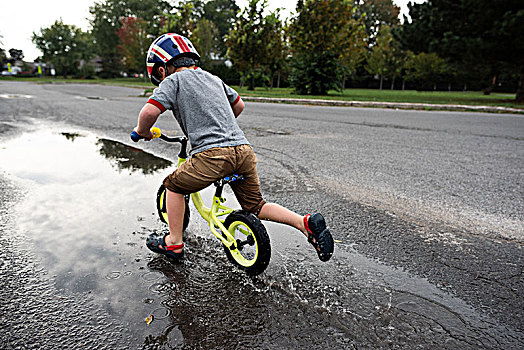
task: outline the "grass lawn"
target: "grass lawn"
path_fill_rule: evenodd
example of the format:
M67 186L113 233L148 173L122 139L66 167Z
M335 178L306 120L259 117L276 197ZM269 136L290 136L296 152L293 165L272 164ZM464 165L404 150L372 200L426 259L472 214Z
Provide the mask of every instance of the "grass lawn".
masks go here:
M121 86L132 87L148 89L148 88L152 89L154 86L148 81L144 81L144 79L134 78L126 78L104 79L97 78L93 79L77 79L58 77L53 78L47 77L42 78L30 77L19 78L15 76L0 76L0 81L4 81L6 80L11 81L30 82L41 83L39 84L55 83L88 84L112 85Z
M418 103L441 104L477 105L496 106L500 106L524 109L524 104L519 104L515 102L515 94L501 93L494 93L487 95L477 91L457 92L435 91L437 92L406 90L407 91L393 90L355 89L347 89L342 92L334 91L330 91L327 96L320 96L298 95L294 94L292 89L274 89L256 88L255 91L248 91L246 87L236 90L243 96L267 97L282 98L298 98L317 99L336 100L359 101L395 102Z
M257 88L253 91L247 90L247 87L240 88L237 86L232 86L243 96L306 99L323 99L330 100L396 102L440 104L478 105L493 106L499 106L517 108L524 110L524 104L519 104L515 102L515 94L503 93L494 93L487 95L477 91L457 92L435 91L437 92L406 90L407 91L393 90L357 89L347 89L342 92L334 91L330 91L327 96L321 96L299 95L293 93L293 89L289 88ZM30 81L38 83L83 83L124 86L129 87L143 88L144 92L153 90L154 86L149 82L145 82L144 79L130 78L108 79L65 79L57 76L55 79L47 78L34 78L0 77L0 80L21 81Z

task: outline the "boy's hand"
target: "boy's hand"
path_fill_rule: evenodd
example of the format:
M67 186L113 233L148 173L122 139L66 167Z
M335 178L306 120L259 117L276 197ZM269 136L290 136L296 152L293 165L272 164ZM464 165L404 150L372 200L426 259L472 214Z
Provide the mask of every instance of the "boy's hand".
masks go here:
M144 138L145 141L150 141L153 137L153 133L152 135L151 131L147 131L147 133L140 132L138 131L138 127L135 127L133 130L140 136Z

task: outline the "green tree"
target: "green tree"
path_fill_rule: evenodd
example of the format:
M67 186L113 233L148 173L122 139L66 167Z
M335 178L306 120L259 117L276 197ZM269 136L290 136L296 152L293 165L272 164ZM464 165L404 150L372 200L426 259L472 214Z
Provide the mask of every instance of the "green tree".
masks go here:
M10 58L14 61L22 61L24 57L23 51L21 50L12 48L12 49L9 50Z
M248 82L248 89L254 90L257 80L267 80L268 75L272 68L278 65L275 56L276 50L279 50L278 41L281 36L275 35L275 28L281 25L277 14L273 13L266 17L263 14L267 6L267 0L251 0L247 8L242 12L230 33L227 39L228 55L234 65L240 73L242 80Z
M140 18L132 17L129 17L122 19L122 25L118 31L118 36L121 43L117 46L123 56L123 64L128 71L132 72L141 73L146 71L145 63L145 56L147 55L147 51L151 43L151 39L148 37L147 28L147 23Z
M96 55L95 51L95 47L94 38L90 32L79 31L76 36L75 39L77 43L76 47L79 53L78 55L80 59L79 66L79 72L80 77L85 78L90 78L94 77L95 73L95 69L94 64L90 62L92 58Z
M154 37L159 35L161 23L161 17L164 13L168 13L172 7L166 1L152 0L105 0L90 7L90 12L92 16L90 23L92 27L92 31L96 44L96 52L101 58L104 76L111 77L118 76L122 69L122 54L117 45L121 44L118 32L122 25L122 19L129 17L135 17L143 19L147 24L147 33Z
M213 57L219 52L220 40L218 29L213 22L207 19L203 18L197 22L193 35L192 41L197 49L201 57L200 64L203 67L208 67L211 63Z
M2 48L0 48L0 70L3 70L4 62L8 61L7 60L7 58L5 50ZM1 40L3 37L4 36L0 35L0 45L3 45L3 42Z
M304 94L316 94L325 95L331 89L340 89L342 78L344 74L344 52L352 47L359 39L358 31L352 30L359 27L354 25L353 12L353 5L351 1L339 0L323 0L319 1L301 0L297 4L297 15L291 21L289 28L289 38L292 57L291 65L292 69L291 76L291 83L297 93Z
M351 44L342 51L341 58L341 64L344 70L343 73L342 89L345 88L347 76L352 76L356 74L357 69L363 62L366 58L369 38L367 34L365 25L362 17L358 18L355 18L351 20L349 25L344 28L347 32L347 36L353 38ZM356 8L353 8L353 12L356 13Z
M0 69L3 69L4 63L6 62L7 58L6 54L4 49L0 48Z
M33 33L32 40L43 53L43 60L52 64L59 73L65 77L69 74L74 74L77 72L82 60L88 59L91 52L89 48L92 42L88 33L85 33L80 29L73 25L65 25L62 20L57 20L54 24L47 28L41 28L39 33Z
M264 64L269 73L270 81L270 87L272 88L274 83L273 82L275 74L278 74L277 83L278 87L280 84L280 74L287 64L287 58L289 55L289 48L286 41L284 25L279 16L279 8L277 10L271 13L264 18L264 24L262 37L265 43L267 50L266 56L263 59Z
M436 90L436 85L437 81L442 75L446 73L447 67L445 61L436 54L434 53L419 53L413 57L413 74L414 78L419 80L425 84L433 84L433 90Z
M90 8L90 12L93 16L90 22L92 27L92 32L96 42L96 50L101 59L102 69L103 69L102 76L109 77L119 76L121 69L121 62L122 56L118 50L118 46L120 43L117 33L121 25L121 19L126 17L126 8L123 2L116 0L108 0L104 2L96 3Z
M198 30L204 37L205 45L200 45L205 51L208 44L212 43L213 49L211 50L214 56L219 57L225 57L227 49L225 42L228 34L236 20L236 16L239 10L234 0L219 0L203 1L185 0L178 3L171 12L162 16L161 29L162 32L174 32L189 37L193 41L197 42ZM202 64L209 64L209 55L204 54ZM212 41L207 34L211 34L215 37ZM196 29L200 26L199 30Z
M372 50L368 57L367 62L365 68L369 73L379 77L380 81L379 90L382 90L383 86L383 80L386 73L388 61L387 63L387 57L385 53L381 47L377 44Z
M192 1L186 1L181 3L172 11L174 12L162 16L162 21L161 32L165 33L167 32L176 33L184 36L190 38L192 35L195 28L195 24L197 20L197 13L195 10L195 3Z
M365 67L368 72L379 76L380 82L380 90L382 90L384 78L391 80L393 89L395 79L401 74L402 66L402 60L400 46L398 42L394 39L389 26L386 25L381 27L374 46L372 48Z
M434 52L462 70L473 73L477 72L475 79L482 79L487 93L492 89L497 76L506 69L521 76L522 85L524 82L524 23L524 2L520 0L497 0L487 1L465 0L433 0L424 4L409 4L409 13L412 20L411 23L405 22L400 31L399 35L405 48L416 52ZM524 100L524 92L521 87L517 92L516 98L520 101ZM466 77L470 74L460 74Z
M354 0L356 11L356 15L364 20L366 30L370 46L374 45L376 37L377 37L381 27L385 25L392 27L399 24L399 18L400 8L393 4L392 0Z
M520 76L516 93L516 101L520 102L524 102L524 17L524 4L520 1L520 10L516 5L514 9L506 11L499 20L493 26L490 35L493 39L490 41L493 43L492 50L498 50L494 54L497 56L492 58L503 63L501 64L508 64L512 67L512 71ZM502 41L503 45L495 45L498 40Z
M402 61L402 69L401 73L402 79L402 89L404 92L407 81L408 82L414 80L414 66L415 54L411 51L407 50L409 51L404 51L404 57Z
M388 34L386 35L391 38L389 43L388 62L388 68L385 77L391 81L390 89L393 91L396 79L401 76L404 66L404 61L406 58L406 53L403 49L402 51L400 42L396 39L391 31L391 26L385 25L380 29Z
M397 78L401 77L404 66L403 61L404 63L405 57L405 52L403 51L398 47L394 47L393 52L390 63L390 67L386 76L390 81L390 90L394 90L395 82Z
M218 31L218 45L216 54L221 57L225 56L227 51L226 38L236 21L236 17L240 10L235 1L236 0L212 0L206 2L203 6L202 18L211 21Z

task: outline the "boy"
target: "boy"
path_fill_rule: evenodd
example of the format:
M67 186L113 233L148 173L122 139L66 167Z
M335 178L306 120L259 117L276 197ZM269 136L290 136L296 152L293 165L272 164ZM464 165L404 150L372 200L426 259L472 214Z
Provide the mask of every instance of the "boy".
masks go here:
M244 109L244 103L236 91L232 89L215 76L195 66L200 57L190 40L180 35L169 33L159 37L150 46L146 60L148 72L152 83L158 87L140 112L135 130L141 136L148 140L152 137L150 130L162 112L168 109L172 111L182 130L191 143L191 157L163 181L167 190L166 204L169 226L169 233L162 237L154 233L148 237L146 244L149 249L179 260L183 255L183 242L182 229L185 206L184 195L201 190L219 179L234 173L243 174L244 180L234 184L232 188L243 210L250 212L262 219L283 223L294 227L303 232L316 250L320 260L328 261L333 253L334 245L332 237L321 214L317 213L303 217L277 204L264 202L260 190L260 185L256 167L257 160L252 148L235 120Z

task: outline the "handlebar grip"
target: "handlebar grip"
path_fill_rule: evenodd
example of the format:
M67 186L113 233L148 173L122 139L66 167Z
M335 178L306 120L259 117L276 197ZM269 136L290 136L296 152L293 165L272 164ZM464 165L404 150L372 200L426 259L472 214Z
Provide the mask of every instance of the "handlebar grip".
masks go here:
M132 140L132 141L137 142L141 139L145 138L141 136L135 131L132 131L130 135L130 136Z
M139 135L136 131L132 131L130 135L132 141L137 142L142 139L145 139L145 137ZM151 127L152 138L159 138L161 135L161 130L157 127L153 127L152 129Z
M160 129L158 127L154 127L150 129L151 132L153 136L153 140L155 138L159 138L161 135L162 134Z

